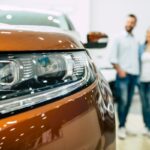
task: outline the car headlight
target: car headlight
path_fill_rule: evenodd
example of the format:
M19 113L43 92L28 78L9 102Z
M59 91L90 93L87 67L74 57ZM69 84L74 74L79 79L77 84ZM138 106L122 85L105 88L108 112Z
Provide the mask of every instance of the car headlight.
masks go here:
M15 84L15 83L18 79L17 80L18 76L18 69L15 62L11 61L7 61L3 60L1 61L0 62L0 85L10 85Z
M94 72L88 56L85 51L83 52L51 52L44 53L46 52L30 53L14 53L10 54L6 53L0 55L0 114L13 113L18 110L23 109L28 107L32 107L45 102L48 102L55 98L62 97L87 86L94 82L95 78L95 74Z

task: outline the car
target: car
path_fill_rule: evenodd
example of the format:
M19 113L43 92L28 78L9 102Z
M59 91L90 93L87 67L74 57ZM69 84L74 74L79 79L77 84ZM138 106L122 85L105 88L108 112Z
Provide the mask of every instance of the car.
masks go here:
M0 9L0 25L34 25L52 27L58 28L68 32L68 34L71 34L71 36L75 36L75 38L77 38L81 40L80 37L79 33L78 33L69 17L64 13L60 11L53 10L43 10L27 8L22 8L5 6L1 6ZM103 38L102 36L103 34L99 32L89 32L87 35L87 43L84 42L84 46L86 47L94 61L95 65L96 63L97 70L101 72L105 77L109 84L113 93L114 98L116 97L115 90L115 86L116 72L115 70L109 61L108 55L109 55L108 47L106 47L108 42L106 34L105 33ZM101 42L97 48L94 48L92 43L98 43Z
M0 25L31 25L29 26L34 25L52 27L58 28L68 32L68 34L72 34L70 35L77 37L75 38L80 38L80 36L78 32L76 30L72 22L68 16L64 13L60 11L52 10L35 9L31 8L24 8L5 6L0 6Z
M0 28L0 119L0 149L3 150L81 150L115 150L115 115L111 91L108 84L102 75L98 73L92 60L82 43L75 37L62 30L51 27L31 25L1 25Z
M113 98L116 103L117 101L117 96L115 84L116 80L116 71L113 66L110 62L110 58L111 46L112 45L108 44L109 38L107 34L101 32L95 31L97 32L89 32L87 35L87 43L84 44L84 45L87 49L91 56L96 66L98 71L101 72L109 84L110 87L113 94ZM94 47L97 46L96 48Z

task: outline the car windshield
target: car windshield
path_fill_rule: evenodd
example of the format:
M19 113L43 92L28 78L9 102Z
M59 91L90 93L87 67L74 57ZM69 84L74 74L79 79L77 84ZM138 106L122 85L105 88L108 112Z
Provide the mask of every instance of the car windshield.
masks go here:
M60 28L64 30L69 30L69 27L66 20L65 15L57 14L53 14L45 12L25 11L4 10L0 10L0 25L5 25L3 24L12 25L33 25L46 26L50 26Z

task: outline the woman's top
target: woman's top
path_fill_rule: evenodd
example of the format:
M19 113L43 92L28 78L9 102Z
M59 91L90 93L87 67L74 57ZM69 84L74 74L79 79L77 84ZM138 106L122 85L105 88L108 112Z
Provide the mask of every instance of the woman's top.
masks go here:
M145 45L143 53L141 53L141 58L140 56L141 61L140 59L141 63L141 67L140 80L142 82L150 82L150 50L146 48L146 47Z

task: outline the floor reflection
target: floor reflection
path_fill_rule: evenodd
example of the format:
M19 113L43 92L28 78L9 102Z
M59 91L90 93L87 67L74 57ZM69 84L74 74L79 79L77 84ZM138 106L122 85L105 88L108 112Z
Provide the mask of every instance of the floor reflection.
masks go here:
M136 136L131 135L127 135L127 138L124 140L117 139L117 150L150 150L150 137L147 137L142 135L142 130L143 132L144 126L143 121L141 113L141 106L138 94L135 94L133 101L128 118L126 127L129 132L130 130L135 133L136 133Z

